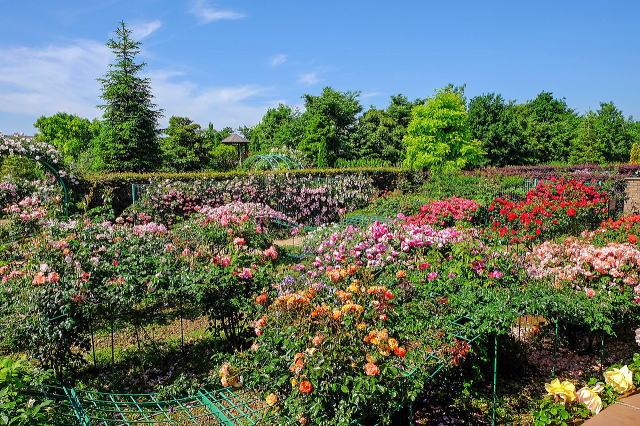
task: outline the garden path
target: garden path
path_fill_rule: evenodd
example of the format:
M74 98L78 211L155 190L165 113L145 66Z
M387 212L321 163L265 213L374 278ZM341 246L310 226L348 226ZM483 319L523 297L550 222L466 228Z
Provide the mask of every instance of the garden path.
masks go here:
M636 426L640 425L640 392L623 399L608 407L599 414L584 423L587 426Z

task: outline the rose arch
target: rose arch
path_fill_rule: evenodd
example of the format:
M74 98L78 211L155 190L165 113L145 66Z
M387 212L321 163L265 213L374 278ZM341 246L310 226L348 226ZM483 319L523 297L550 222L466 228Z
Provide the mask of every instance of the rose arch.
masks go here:
M64 163L61 153L54 147L47 143L39 141L32 137L28 137L20 134L14 134L10 136L0 133L0 157L7 155L17 155L26 157L37 161L52 173L63 190L65 213L69 217L69 199L68 182L77 183L76 177L64 169Z

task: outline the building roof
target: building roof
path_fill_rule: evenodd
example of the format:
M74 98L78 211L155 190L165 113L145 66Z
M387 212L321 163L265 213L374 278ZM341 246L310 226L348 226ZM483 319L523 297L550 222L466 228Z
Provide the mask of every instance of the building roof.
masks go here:
M223 144L248 144L249 142L250 141L237 134L233 133L222 141Z

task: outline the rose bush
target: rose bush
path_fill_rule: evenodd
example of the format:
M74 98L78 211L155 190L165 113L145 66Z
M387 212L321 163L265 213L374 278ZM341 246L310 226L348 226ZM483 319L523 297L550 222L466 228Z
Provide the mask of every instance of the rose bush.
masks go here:
M525 200L517 202L504 198L498 198L488 207L490 222L485 232L487 238L502 243L528 243L534 240L538 241L551 238L560 235L576 235L584 229L591 229L595 227L605 219L608 212L608 201L607 194L598 190L595 186L590 186L579 180L552 179L538 183L536 188L528 192Z
M315 225L337 221L341 214L364 206L375 192L370 178L358 175L347 175L326 179L288 174L265 174L263 175L249 175L221 181L209 180L190 182L163 181L148 187L141 202L135 207L153 216L155 220L165 223L173 223L183 217L196 211L205 206L216 207L235 202L257 203L269 206L300 224Z

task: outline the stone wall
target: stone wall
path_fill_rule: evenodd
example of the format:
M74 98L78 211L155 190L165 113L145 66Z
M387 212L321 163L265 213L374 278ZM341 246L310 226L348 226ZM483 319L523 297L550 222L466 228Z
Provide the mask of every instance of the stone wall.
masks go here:
M624 215L639 214L640 212L640 178L633 177L635 178L626 178L626 187L625 191L626 199L624 203Z

